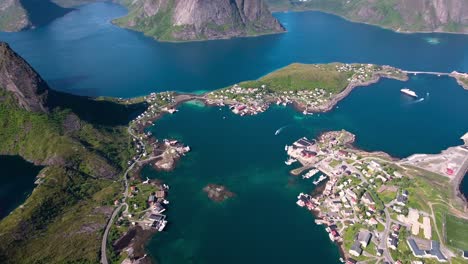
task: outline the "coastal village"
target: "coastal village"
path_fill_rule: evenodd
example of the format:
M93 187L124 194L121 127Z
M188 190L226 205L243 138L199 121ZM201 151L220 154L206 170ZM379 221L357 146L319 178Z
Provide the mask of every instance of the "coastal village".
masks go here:
M345 131L336 131L323 134L318 140L300 139L285 148L288 155L287 166L299 161L302 167L292 170L292 174L311 181L321 192L317 195L299 193L297 204L316 214L316 223L325 226L331 241L339 243L342 253L342 261L348 263L430 263L447 262L452 258L466 255L467 251L447 245L437 227L435 209L421 206L421 201L414 202L419 195L406 174L405 161L398 162L383 153L369 153L357 150L349 145L354 142L354 135ZM129 168L126 174L124 199L114 201L119 212L114 231L118 229L118 239L113 241L113 248L124 258L122 263L144 263L145 258L143 238L149 234L163 231L169 222L165 214L169 204L169 186L157 180L141 179L140 170L147 164L158 170L171 171L178 160L191 150L176 139L156 139L150 129L163 114L175 114L179 104L191 100L199 100L208 105L227 106L237 115L255 115L265 111L273 104L286 106L292 105L306 115L329 110L358 86L365 86L376 82L382 77L404 80L408 78L405 72L392 67L366 64L311 65L329 74L330 70L342 79L341 85L323 88L318 80L282 90L271 83L261 81L244 83L198 96L172 92L154 93L139 99L147 104L147 109L131 122L128 129L136 153L128 162ZM234 196L225 186L209 184L203 190L211 200L219 202ZM463 171L464 164L456 164L460 159L448 164L445 173Z
M466 258L467 248L455 248L447 245L446 236L438 227L439 223L435 222L438 218L430 201L425 201L411 179L405 174L409 170L384 153L369 153L355 149L351 145L355 139L354 135L346 131L325 132L317 141L302 138L285 148L289 157L285 164L299 162L302 166L290 172L298 177L302 174L304 179L315 178L313 184L318 185L321 191L316 195L299 193L297 204L312 212L316 217L315 223L325 226L331 240L339 244L342 252L342 261L348 263L431 263L448 262L453 257ZM461 160L461 163L452 166L462 167L468 164L466 160ZM466 218L462 208L458 208L459 214ZM430 210L422 207L429 202ZM459 147L467 149L467 144Z
M175 163L191 149L175 139L156 139L148 129L155 125L156 120L166 113L173 114L178 111L174 108L177 104L175 93L166 92L162 93L153 93L141 99L147 103L147 110L136 117L130 124L128 131L132 138L135 154L128 162L129 168L125 177L125 189L124 198L113 203L121 209L113 230L121 235L113 243L114 250L119 253L125 252L122 263L145 263L146 254L142 248L143 243L137 236L145 237L155 232L160 232L164 230L168 222L165 212L169 204L168 196L169 186L157 180L149 179L141 180L140 170L147 164L157 170L170 171L175 167ZM178 99L183 101L185 97Z
M317 79L313 81L300 84L290 84L290 89L283 89L275 84L270 85L267 80L263 81L240 83L228 88L215 91L206 94L206 103L210 105L224 106L228 105L234 114L243 115L255 115L265 111L273 104L285 106L291 104L305 115L326 111L332 108L336 103L347 95L350 91L356 87L369 85L376 82L382 77L406 80L407 76L400 70L396 68L388 66L379 66L371 64L332 64L328 65L313 65L307 67L315 67L311 70L317 74ZM324 84L322 78L335 78L339 80L337 86L327 87L322 87ZM289 77L284 77L286 81L290 79ZM305 67L301 65L297 67Z

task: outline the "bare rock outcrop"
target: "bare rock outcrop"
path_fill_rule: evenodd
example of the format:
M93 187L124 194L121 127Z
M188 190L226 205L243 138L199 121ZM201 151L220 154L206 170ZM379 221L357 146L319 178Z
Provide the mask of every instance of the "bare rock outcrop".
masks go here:
M29 111L38 112L48 112L47 103L47 99L49 88L47 84L31 66L23 59L11 49L7 43L0 43L0 89L5 89L10 92L12 92L16 99L19 106Z
M275 33L285 31L281 25L271 14L263 0L219 0L215 1L207 0L137 0L129 4L130 14L126 17L116 20L116 23L122 26L137 30L161 40L178 41L183 41L207 39L217 39L256 35Z

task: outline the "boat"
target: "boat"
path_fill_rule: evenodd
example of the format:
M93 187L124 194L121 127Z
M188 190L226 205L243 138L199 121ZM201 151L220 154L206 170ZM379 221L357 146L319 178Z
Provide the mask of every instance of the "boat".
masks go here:
M286 162L285 160L285 164L288 165L288 166L297 161L297 159L289 158Z
M319 170L315 169L311 169L311 170L301 177L304 179L308 179L315 175Z
M327 178L327 176L321 175L320 175L319 179L314 181L313 182L314 185L317 185L321 182Z
M288 151L288 145L285 145L285 151Z
M413 91L407 88L404 88L400 90L402 93L415 98L418 98L418 95Z
M163 230L165 227L167 223L167 221L165 220L161 222L158 228L159 233L160 232L163 231Z

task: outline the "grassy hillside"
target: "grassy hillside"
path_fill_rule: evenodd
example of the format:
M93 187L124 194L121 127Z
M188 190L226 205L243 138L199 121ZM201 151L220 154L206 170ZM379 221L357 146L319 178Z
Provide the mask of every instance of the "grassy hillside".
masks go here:
M259 87L264 84L270 90L275 92L284 91L297 91L306 89L319 87L324 89L329 92L336 94L344 90L349 83L347 79L354 74L351 72L338 72L335 66L339 64L323 64L319 65L311 64L301 64L295 63L273 72L263 77L256 81L249 81L238 84L243 87Z
M174 9L174 1L167 1L169 3L165 9L160 11L155 15L151 17L144 17L141 15L145 12L143 10L144 6L138 3L134 4L130 1L125 0L121 0L120 3L128 7L131 10L127 16L113 20L113 23L122 27L129 28L138 31L143 32L145 35L153 37L157 39L169 41L175 40L173 37L172 33L179 30L181 28L174 27L172 24L172 16Z
M123 169L133 150L129 136L126 131L126 127L117 123L110 125L108 118L89 118L96 108L89 108L90 104L97 107L101 104L115 104L117 116L126 114L128 119L131 114L139 110L141 106L128 106L107 101L97 101L87 98L69 96L66 100L58 94L51 92L57 101L70 102L72 98L85 104L76 114L63 106L54 106L50 113L32 113L16 106L15 98L11 94L0 89L0 122L0 147L2 154L19 155L30 161L47 166L40 173L40 183L23 205L18 208L0 222L0 263L98 263L102 230L113 209L113 201L122 192L122 185L119 178ZM89 121L84 121L80 116L87 117Z

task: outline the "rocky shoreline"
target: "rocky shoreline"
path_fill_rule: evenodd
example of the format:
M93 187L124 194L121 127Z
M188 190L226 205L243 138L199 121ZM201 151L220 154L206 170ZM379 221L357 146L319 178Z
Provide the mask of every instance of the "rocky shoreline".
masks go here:
M458 84L464 88L466 90L468 90L468 74L466 73L460 73L456 71L454 71L450 73L449 76L455 78Z

